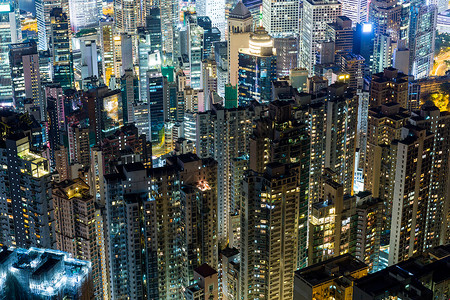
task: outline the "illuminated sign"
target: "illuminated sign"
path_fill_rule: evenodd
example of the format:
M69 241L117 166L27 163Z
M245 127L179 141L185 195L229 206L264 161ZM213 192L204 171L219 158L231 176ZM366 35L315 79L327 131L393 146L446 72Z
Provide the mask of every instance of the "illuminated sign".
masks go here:
M0 12L10 12L11 10L10 4L0 4Z
M372 32L372 24L370 23L364 23L363 26L362 30L365 34L366 33Z

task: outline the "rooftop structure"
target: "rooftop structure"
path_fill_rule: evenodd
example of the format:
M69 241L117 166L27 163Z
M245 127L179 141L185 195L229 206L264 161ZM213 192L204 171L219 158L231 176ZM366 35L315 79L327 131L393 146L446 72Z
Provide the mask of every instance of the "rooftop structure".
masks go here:
M64 252L46 249L30 248L29 250L18 248L17 249L4 247L0 252L0 298L5 299L16 299L20 293L20 299L93 299L92 290L90 284L91 263L71 258L69 254Z
M355 258L349 254L344 254L310 266L295 272L294 291L294 299L325 299L325 295L332 296L331 292L336 294L343 293L348 294L352 289L352 281L367 275L368 271L368 266L364 263Z

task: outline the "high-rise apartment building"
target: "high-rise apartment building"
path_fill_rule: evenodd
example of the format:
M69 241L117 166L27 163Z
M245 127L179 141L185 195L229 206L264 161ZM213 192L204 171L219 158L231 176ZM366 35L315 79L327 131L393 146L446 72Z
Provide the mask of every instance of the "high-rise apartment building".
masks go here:
M289 299L293 297L293 273L297 268L297 261L299 230L299 214L300 204L298 183L299 179L298 173L281 163L268 163L264 174L251 173L245 178L243 190L246 194L246 202L242 204L241 211L241 254L241 294L244 299Z
M147 171L141 163L118 166L118 173L106 175L105 180L106 222L109 260L111 297L115 299L122 299L128 297L135 299L158 298L156 254L157 242L155 216L156 212L155 202L149 200Z
M217 223L217 189L216 185L217 171L216 161L209 159L200 159L192 153L168 158L166 166L147 170L141 162L118 166L116 173L105 176L106 182L105 193L109 242L109 253L111 281L111 294L116 298L133 295L134 299L157 298L180 298L183 294L183 290L194 277L193 270L204 263L214 266L218 266ZM129 283L129 278L136 279Z
M448 197L448 182L449 178L448 173L450 146L446 137L449 133L449 127L450 117L447 112L440 112L438 108L431 102L426 102L419 111L413 112L411 118L410 122L415 125L422 127L435 134L432 156L432 170L431 174L427 213L427 221L425 229L425 243L424 248L429 248L438 246L446 243L450 236L448 226L450 220L449 217L450 207Z
M361 91L364 86L365 61L362 56L351 53L347 53L338 55L338 64L340 65L342 73L349 77L347 81L350 89L357 91Z
M255 32L250 35L249 48L241 48L239 51L239 71L238 75L239 81L238 89L239 93L239 105L242 106L248 105L251 101L255 100L261 103L268 103L271 99L272 81L276 81L276 61L277 63L276 51L273 45L273 40L264 29L265 28L259 27Z
M297 186L298 176L295 171L291 171L284 165L280 163L267 164L265 174L259 177L257 173L251 173L245 178L243 191L247 194L247 201L243 204L241 214L242 226L241 249L242 253L241 262L241 295L246 299L279 299L292 298L293 288L293 273L297 265L297 256L299 200L299 195ZM289 180L289 184L281 183ZM258 194L262 195L258 200Z
M382 72L378 73L372 75L372 78L370 90L370 94L369 107L378 107L384 104L392 102L399 103L403 108L408 109L408 76L400 72L396 69L391 67L386 69Z
M219 241L224 243L228 240L231 233L229 231L230 219L230 215L234 213L231 209L231 183L232 179L231 168L231 160L249 152L249 138L252 132L252 121L258 117L258 108L247 108L227 109L217 104L212 106L212 110L197 115L196 124L197 131L196 142L196 153L201 158L212 157L218 162L218 209Z
M376 108L369 109L368 120L368 130L367 139L366 158L364 170L364 189L371 192L374 198L380 198L386 201L392 197L392 188L394 179L390 173L390 168L394 163L393 158L390 154L389 147L392 142L401 138L401 131L403 126L407 124L410 114L397 103L388 103Z
M55 170L57 178L55 181L60 182L70 178L71 176L69 166L69 161L67 148L62 145L61 145L54 151L55 161Z
M342 185L328 178L321 177L321 186L320 201L313 203L309 219L308 258L308 265L315 264L340 254L341 244L342 224L344 204L344 191Z
M250 153L249 172L243 182L243 203L241 203L241 283L241 294L244 299L284 299L293 297L293 271L306 265L307 245L306 231L307 232L309 160L308 154L309 146L309 140L306 130L306 125L293 117L292 103L285 101L275 101L270 103L268 117L258 120L250 141Z
M394 264L408 259L414 255L422 253L426 245L426 233L427 215L429 207L430 184L433 158L433 147L435 135L425 129L412 125L408 125L403 128L400 140L392 144L393 151L396 159L394 188L392 202L392 207L389 250L389 265Z
M219 297L226 300L233 299L240 299L240 288L239 284L240 274L240 254L238 250L234 248L228 248L228 247L220 251L219 258Z
M347 84L341 83L335 83L328 88L328 100L326 106L326 133L325 168L330 168L338 177L337 182L343 185L345 194L352 194L353 190L354 170L355 162L356 140L358 97L353 91L347 89Z
M352 253L356 258L366 263L369 268L369 272L377 271L382 268L380 261L380 253L381 237L385 215L386 213L383 202L381 199L372 198L371 192L361 192L355 195L357 207L356 208L357 222L356 245L354 253Z
M88 127L83 126L71 125L73 126L68 126L67 130L68 146L68 151L70 164L74 164L76 163L80 164L85 167L90 165L90 152L89 133L90 131Z
M103 299L102 273L99 244L97 240L97 235L95 217L95 198L91 195L89 187L82 179L78 178L73 180L66 180L54 185L52 189L52 194L55 218L55 225L56 247L60 250L72 254L75 259L91 261L93 283L95 299Z
M194 270L194 284L193 284L185 288L185 299L188 300L206 299L215 300L219 299L218 297L219 291L218 272L207 264L203 264Z
M0 176L0 186L2 201L2 224L3 228L1 241L3 245L28 248L33 247L55 248L55 225L53 204L51 200L51 175L47 159L31 151L29 138L21 134L10 136L3 140L1 148L2 176Z

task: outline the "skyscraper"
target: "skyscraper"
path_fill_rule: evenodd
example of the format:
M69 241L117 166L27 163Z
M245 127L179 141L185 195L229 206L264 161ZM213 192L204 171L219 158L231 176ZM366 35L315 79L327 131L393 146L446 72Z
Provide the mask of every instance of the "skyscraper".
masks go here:
M115 75L115 70L114 63L115 65L114 56L114 43L113 26L112 22L104 22L102 21L99 26L101 46L100 45L102 56L102 71L103 79L106 85L109 85L110 76Z
M123 113L124 124L134 123L134 112L133 107L135 103L139 97L139 84L138 77L134 75L132 70L126 70L124 75L121 78L121 93Z
M146 74L149 69L149 55L153 54L151 44L151 37L150 33L147 29L143 28L138 28L138 53L139 75L139 101L144 103L147 102L147 89L148 91L147 82L147 78Z
M299 62L300 66L309 70L310 74L313 74L313 67L316 62L316 56L319 50L319 46L320 42L325 40L326 24L335 22L337 17L342 15L342 7L341 3L337 1L308 0L303 3L303 16L301 24L300 37L300 53Z
M335 22L327 24L325 36L327 41L331 41L334 42L335 52L337 54L351 53L353 49L353 37L352 20L345 16L338 16Z
M197 18L197 14L191 14L187 16L188 29L187 27L187 50L189 62L189 71L190 87L196 89L200 89L201 73L201 63L203 58L204 36L204 29L198 25Z
M388 149L392 141L401 139L401 129L407 122L409 115L406 110L397 103L388 103L380 106L369 109L368 120L368 127L365 170L364 186L365 190L370 191L374 198L380 198L386 201L391 198L392 190L391 192L392 183L394 179L390 173L390 168L394 163Z
M253 20L250 12L240 0L230 13L228 19L228 42L227 46L228 54L228 81L232 86L236 86L238 83L238 79L239 59L238 52L240 48L247 48L249 44L250 36L252 29L252 24Z
M409 74L415 77L413 79L420 79L428 77L432 71L434 59L435 45L434 40L435 40L437 17L437 7L434 5L425 5L419 4L417 5L413 5L411 9L411 14L409 42L410 55L409 64Z
M150 140L155 146L159 144L163 141L164 131L164 113L167 108L166 101L166 92L164 94L165 82L167 82L161 72L159 53L155 53L149 57L149 69L146 75L147 80L146 84L147 88L147 97L149 105L150 122L151 132Z
M169 0L167 1L162 1L160 4L161 21L162 41L162 50L168 60L171 61L179 50L179 46L177 43L176 38L178 35L177 29L179 20L179 0Z
M354 26L358 23L366 22L368 17L368 1L366 0L343 0L342 3L342 15L347 17L350 18L354 25Z
M3 107L11 107L14 105L13 100L13 95L11 77L9 62L9 45L12 43L17 43L21 42L21 33L19 21L15 6L19 3L15 1L13 2L9 2L2 4L0 12L0 35L1 39L0 46L0 60L2 63L0 66L0 105Z
M149 35L150 33L150 52L161 51L162 51L162 43L161 20L161 15L160 8L156 7L152 7L149 11L146 21L146 30L147 28Z
M2 208L2 223L4 227L9 229L2 232L2 243L7 246L22 247L26 248L33 247L55 248L55 227L53 211L53 204L51 200L51 175L47 159L31 151L29 138L22 134L7 137L2 142L0 157L3 165L2 174L0 181L0 189L3 191L2 196L2 202L6 204Z
M370 2L369 7L369 15L368 20L373 26L375 40L374 41L374 51L372 71L375 73L382 72L384 68L391 67L393 58L394 51L397 47L397 44L400 40L400 29L402 17L402 6L395 1L391 0L385 1L375 0Z
M84 28L88 28L97 27L100 21L99 11L103 11L97 7L100 2L96 0L83 1L77 0L69 0L70 22L72 31L77 32Z
M34 105L40 108L42 114L44 111L43 99L41 93L41 82L39 66L39 58L35 41L25 42L27 43L15 44L10 44L10 58L9 58L11 69L11 73L13 92L15 107L20 110L23 110L23 106L25 98L33 99Z
M326 141L325 164L325 168L329 168L336 173L338 183L343 185L344 190L344 194L353 194L354 166L355 162L356 140L357 114L358 104L358 96L352 91L347 89L347 84L341 83L335 83L328 88L328 96L326 118Z
M78 178L74 180L66 180L53 186L52 195L55 212L55 230L57 249L72 254L76 259L86 260L91 262L94 292L96 299L102 299L103 294L102 279L102 271L100 257L100 250L98 246L95 216L95 212L94 198L90 193L89 187L82 179Z
M297 68L298 51L299 47L298 38L295 36L288 36L282 37L274 38L274 48L276 49L277 59L277 77L289 76L290 70Z
M356 27L354 33L352 50L354 54L360 55L364 58L366 66L372 69L373 64L373 60L374 34L373 24L365 22L366 23L360 23L356 24Z
M216 103L211 110L197 115L196 126L197 130L196 149L197 155L201 158L212 157L218 162L218 208L219 242L224 243L228 240L231 233L229 231L230 219L230 215L236 213L231 210L231 160L241 155L249 152L249 145L248 140L252 132L251 127L253 118L258 118L257 109L248 108L226 109Z
M96 88L89 90L88 94L89 124L89 129L95 137L95 141L98 143L104 138L112 133L123 125L123 110L120 90L110 90L104 86L102 87Z
M446 169L441 166L449 166L449 152L450 147L446 138L449 129L450 115L446 112L440 112L438 108L428 100L419 110L412 113L410 122L415 125L422 127L430 131L435 134L432 156L432 169L430 181L430 187L427 211L427 222L425 226L425 241L424 247L426 249L444 244L449 237L449 232L448 228L450 212L450 207L448 203L448 182L449 178Z
M38 0L35 2L36 8L36 13L38 32L38 50L48 50L51 33L51 11L55 8L61 8L62 6L61 0Z
M196 11L199 16L207 16L211 19L212 27L217 27L221 34L224 39L225 35L226 28L225 7L225 0L197 0L196 3Z
M213 27L211 20L208 16L198 16L197 19L197 24L204 29L203 38L203 48L202 59L206 59L213 55L212 51L214 50L213 45L221 40L221 33L217 27Z
M432 152L435 135L424 129L413 125L403 127L401 138L398 142L393 143L394 154L396 158L394 190L393 194L392 217L390 231L389 265L393 264L406 260L415 254L423 253L426 242L426 229L428 205L428 199L430 191L430 183L433 154Z
M53 60L53 80L61 85L64 90L72 87L74 79L73 62L71 47L69 21L66 14L61 8L53 8L50 14L51 18L51 38L52 44L51 48Z
M130 1L120 0L115 0L114 3L114 17L115 29L117 33L122 33L135 34L137 27L145 26L145 19L147 10L146 6L148 1L142 0L134 0Z
M290 0L263 0L262 11L262 25L268 32L272 37L283 37L295 35L298 35L299 31L300 19L300 1Z
M263 103L268 103L271 99L272 81L276 81L276 51L273 47L273 40L264 29L260 27L255 32L250 35L249 48L240 48L239 53L239 105L244 106L248 104L253 100Z
M292 104L287 101L275 101L270 103L269 116L258 120L250 141L250 155L249 172L243 182L243 194L241 206L241 283L241 296L245 299L288 299L293 297L293 272L299 267L305 266L307 249L306 242L307 214L308 175L309 171L308 154L309 141L306 131L306 124L293 118Z

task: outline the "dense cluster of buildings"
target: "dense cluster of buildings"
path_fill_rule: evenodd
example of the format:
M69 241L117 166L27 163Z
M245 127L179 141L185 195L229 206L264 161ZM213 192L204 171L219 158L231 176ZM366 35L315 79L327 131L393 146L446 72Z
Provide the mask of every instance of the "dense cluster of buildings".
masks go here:
M447 5L441 1L345 0L203 0L115 1L111 3L92 0L36 0L33 17L21 10L16 0L0 2L0 246L0 299L14 299L20 290L30 299L183 299L272 300L281 299L450 299L450 290L450 204L450 115L447 111L450 76L432 76L438 13L445 13ZM432 102L435 90L441 91L446 104Z

